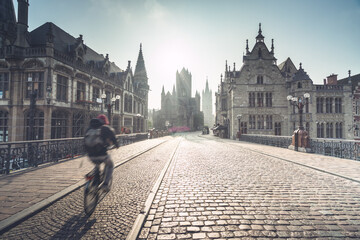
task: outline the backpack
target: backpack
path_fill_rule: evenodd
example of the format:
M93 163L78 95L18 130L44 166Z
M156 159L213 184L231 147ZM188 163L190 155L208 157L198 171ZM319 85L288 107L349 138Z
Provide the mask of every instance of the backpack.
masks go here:
M90 128L86 133L84 139L85 146L87 150L93 152L91 153L96 153L101 151L104 147L104 142L101 136L101 128L97 128L97 129Z

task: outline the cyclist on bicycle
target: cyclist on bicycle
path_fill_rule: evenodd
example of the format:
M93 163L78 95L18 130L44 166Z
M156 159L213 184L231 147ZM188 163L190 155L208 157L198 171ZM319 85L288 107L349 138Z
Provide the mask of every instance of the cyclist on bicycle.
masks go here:
M115 145L118 149L119 145L115 136L115 133L113 128L109 126L108 118L104 115L100 114L97 118L91 119L89 128L87 130L85 136L85 149L90 159L94 164L99 163L105 163L104 174L104 181L100 187L105 191L109 191L110 189L109 183L114 169L114 164L110 157L107 153L107 147Z

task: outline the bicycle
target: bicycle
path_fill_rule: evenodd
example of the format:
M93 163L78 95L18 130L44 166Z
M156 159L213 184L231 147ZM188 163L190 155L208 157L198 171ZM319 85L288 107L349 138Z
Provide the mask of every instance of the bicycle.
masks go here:
M84 194L84 207L85 213L89 216L93 213L98 203L106 196L107 192L106 192L99 188L100 185L103 181L104 175L104 171L100 171L100 166L101 162L97 163L95 163L95 167L92 171L85 175L85 178L87 181L85 185ZM109 186L111 189L112 182L112 176L109 182Z

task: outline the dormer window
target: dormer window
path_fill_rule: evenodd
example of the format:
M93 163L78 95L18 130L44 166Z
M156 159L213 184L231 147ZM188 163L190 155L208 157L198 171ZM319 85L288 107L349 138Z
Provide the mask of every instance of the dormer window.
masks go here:
M298 82L298 88L301 89L302 87L302 83L300 82Z
M263 77L264 76L261 75L257 76L257 84L263 84Z

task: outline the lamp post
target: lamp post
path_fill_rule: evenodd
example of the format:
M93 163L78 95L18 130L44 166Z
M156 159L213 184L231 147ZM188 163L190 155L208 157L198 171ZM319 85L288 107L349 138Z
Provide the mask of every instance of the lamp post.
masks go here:
M293 146L295 151L299 151L299 147L304 148L304 152L309 146L309 142L308 133L304 130L303 121L303 109L306 104L308 104L308 101L310 97L310 93L305 93L304 95L299 97L295 97L291 96L292 95L287 96L287 100L289 101L290 105L294 106L298 108L299 118L299 124L298 129L294 131L294 134L292 139L292 143L289 147L289 148L293 148L290 146Z
M35 119L36 103L36 99L38 94L37 89L33 89L33 86L30 86L32 87L28 89L31 90L30 97L29 116L29 139L27 140L30 140L28 148L29 158L29 164L36 167L37 165L34 146L33 146L31 141L34 140L35 140Z
M107 110L107 112L109 123L111 123L111 114L112 108L115 104L116 100L119 100L121 96L117 95L116 96L111 98L110 102L106 103L105 103ZM104 103L105 102L107 97L105 93L101 95L102 99L104 99Z

